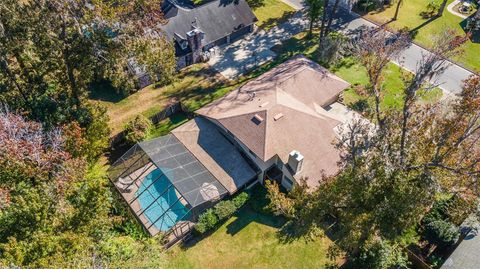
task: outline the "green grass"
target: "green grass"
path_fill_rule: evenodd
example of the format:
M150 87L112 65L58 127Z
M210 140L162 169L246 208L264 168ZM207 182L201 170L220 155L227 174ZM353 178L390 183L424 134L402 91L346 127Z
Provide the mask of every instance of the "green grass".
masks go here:
M91 100L106 107L110 119L109 123L113 136L124 128L125 124L139 114L150 117L163 110L169 104L176 101L180 101L190 108L195 109L227 92L225 88L231 85L220 74L210 68L205 64L197 64L182 70L174 77L174 82L165 86L157 87L151 85L127 97L123 98L117 94L111 89L106 88L98 89L92 92L90 96Z
M187 115L183 113L176 113L160 122L158 124L154 125L145 139L146 140L152 139L155 138L166 135L167 134L172 130L179 126L187 121L188 121Z
M295 10L290 6L286 4L280 0L264 0L257 3L257 4L252 6L254 14L255 14L258 20L256 24L257 26L266 30L270 29L280 23L285 21L293 14Z
M177 269L190 268L207 268L211 269L220 268L234 268L238 269L245 268L324 268L327 261L327 249L333 243L326 236L310 241L300 238L296 240L286 242L279 237L279 230L285 223L285 219L254 210L255 205L248 204L210 235L195 243L190 243L188 247L176 246L167 252L167 268ZM258 198L251 198L255 204Z
M400 7L399 15L397 21L388 23L391 19L395 11L395 4L382 11L373 11L365 15L365 17L381 24L387 23L387 27L397 30L407 27L410 30L418 28L414 40L420 44L427 47L432 46L432 36L433 36L448 27L455 29L460 35L465 35L465 32L462 28L461 23L464 24L464 19L452 14L445 9L443 16L428 23L422 26L429 19L423 18L420 14L421 12L426 11L426 7L429 1L423 0L404 0L404 4ZM468 41L464 47L464 54L459 56L452 59L475 71L480 73L480 43L475 43ZM454 1L455 0L449 0L447 5Z

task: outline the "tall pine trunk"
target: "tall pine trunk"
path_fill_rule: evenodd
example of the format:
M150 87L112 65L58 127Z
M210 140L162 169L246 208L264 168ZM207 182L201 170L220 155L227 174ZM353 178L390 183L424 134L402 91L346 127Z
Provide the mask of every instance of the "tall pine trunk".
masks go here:
M324 0L323 14L322 17L320 32L320 39L319 44L322 44L325 36L325 31L327 19L328 8L329 0Z
M332 23L338 9L340 0L335 0L332 10L332 11L329 17L325 32L325 36L326 34L327 36L330 31Z

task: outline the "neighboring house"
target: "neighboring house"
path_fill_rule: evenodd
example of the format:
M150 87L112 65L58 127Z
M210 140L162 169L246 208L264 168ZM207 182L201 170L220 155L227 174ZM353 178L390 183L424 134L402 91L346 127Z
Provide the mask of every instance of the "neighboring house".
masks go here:
M224 1L220 0L212 1L196 7L190 5L184 0L165 0L162 9L166 23L160 27L174 43L177 60L177 67L180 68L196 63L208 60L210 54L209 49L213 47L229 43L254 30L254 23L258 20L245 0Z
M339 170L337 163L341 159L334 143L344 119L329 108L337 99L340 93L351 85L330 73L324 68L304 57L295 57L253 80L222 98L198 110L195 118L175 129L169 135L137 144L110 168L109 177L126 200L137 217L152 235L162 231L179 237L189 230L199 214L223 197L233 194L256 181L263 183L266 178L275 180L289 191L303 177L310 188L316 188L323 177L336 174Z

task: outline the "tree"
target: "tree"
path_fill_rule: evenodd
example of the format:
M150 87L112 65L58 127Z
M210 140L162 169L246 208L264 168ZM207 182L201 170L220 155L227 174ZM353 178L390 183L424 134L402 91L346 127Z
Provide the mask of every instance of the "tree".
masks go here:
M402 115L402 122L400 146L400 161L403 162L405 153L405 145L407 137L408 127L408 122L411 116L410 111L418 97L418 92L428 80L434 80L435 77L443 72L449 66L445 63L451 58L462 53L461 47L466 41L468 37L458 36L454 29L447 29L433 38L434 40L433 46L429 53L423 54L421 60L414 76L406 82L407 84L404 91ZM436 86L434 82L431 85Z
M64 150L65 141L60 129L45 131L39 123L28 121L18 115L2 110L0 114L0 145L0 188L9 196L8 203L3 205L0 210L0 264L9 266L13 265L29 267L45 267L57 264L60 268L62 261L73 259L91 251L95 240L92 234L101 234L109 227L108 214L109 210L108 191L94 180L86 180L86 162L80 158L74 158Z
M23 110L30 119L44 123L47 128L53 128L76 121L86 134L91 134L94 129L101 132L92 136L103 140L91 142L97 145L105 145L109 136L107 128L99 129L90 125L103 125L97 121L106 119L105 111L91 104L87 99L89 88L94 80L120 78L113 84L122 88L121 82L130 85L133 76L126 67L127 59L133 58L143 65L154 80L168 80L175 68L172 45L155 30L154 26L162 20L159 8L159 1L125 1L49 0L33 0L23 1L5 0L0 3L0 68L0 101L7 104L12 110Z
M449 222L441 220L437 220L430 223L426 225L425 230L425 235L428 241L432 243L441 247L444 247L452 245L456 243L460 235L459 228L453 224Z
M334 4L327 23L325 31L325 35L328 35L330 33L332 24L333 22L334 17L335 17L339 6L340 0L335 0Z
M480 99L480 77L473 77L464 82L462 94L448 106L443 103L421 105L416 102L419 92L425 81L444 68L444 58L457 52L458 48L462 43L456 36L449 36L444 34L437 43L437 55L426 55L418 69L418 73L406 80L403 102L409 112L405 133L403 124L404 114L391 110L380 110L383 122L383 130L379 133L379 127L364 119L356 119L341 128L342 137L336 144L341 153L340 172L337 176L322 179L323 184L296 208L305 208L298 219L307 224L319 223L328 216L334 216L337 224L339 236L338 245L357 261L368 261L372 267L383 263L376 259L362 259L366 249L371 249L372 242L385 241L394 246L403 242L402 238L407 231L418 224L439 194L466 195L478 192L478 181L480 173ZM403 247L392 247L389 251L402 251ZM369 92L372 99L375 93ZM387 257L399 257L395 254ZM368 255L364 257L376 257Z
M361 63L366 69L369 80L369 84L367 87L368 94L374 97L375 103L375 110L376 122L381 130L383 127L383 119L380 110L380 104L384 79L383 75L383 71L388 64L393 60L398 60L402 51L407 48L410 43L410 38L407 33L401 32L397 34L388 33L384 28L368 30L361 35L358 41L355 41L356 54Z
M150 120L142 115L139 115L132 120L128 122L125 128L125 137L126 141L130 144L133 144L141 141L146 138L152 126L152 124Z
M324 0L323 4L322 13L322 17L320 29L320 38L319 43L321 46L323 42L326 35L326 25L328 17L329 0Z
M310 21L309 24L309 36L313 35L312 34L313 29L314 25L317 21L322 13L322 6L324 2L324 0L306 0L306 3L308 7L307 12Z

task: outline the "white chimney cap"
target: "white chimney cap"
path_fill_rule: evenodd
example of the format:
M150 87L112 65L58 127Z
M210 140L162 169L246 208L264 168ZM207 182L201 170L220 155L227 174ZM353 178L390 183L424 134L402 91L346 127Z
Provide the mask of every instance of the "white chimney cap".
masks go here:
M301 161L304 157L299 151L295 150L291 151L289 155L292 157L294 157L297 161Z

